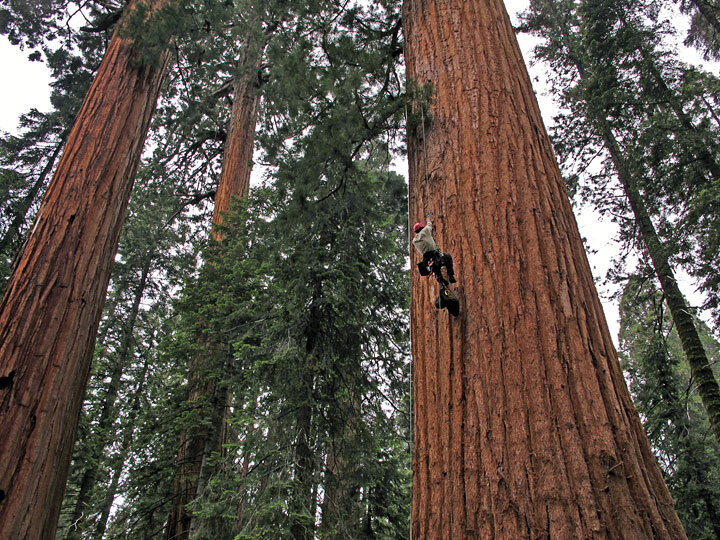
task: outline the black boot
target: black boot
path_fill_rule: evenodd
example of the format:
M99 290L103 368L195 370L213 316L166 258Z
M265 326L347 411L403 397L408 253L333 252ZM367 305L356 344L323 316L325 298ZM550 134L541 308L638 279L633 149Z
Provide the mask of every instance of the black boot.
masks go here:
M447 253L443 253L443 263L447 269L448 279L450 283L456 283L454 272L453 261L451 255Z

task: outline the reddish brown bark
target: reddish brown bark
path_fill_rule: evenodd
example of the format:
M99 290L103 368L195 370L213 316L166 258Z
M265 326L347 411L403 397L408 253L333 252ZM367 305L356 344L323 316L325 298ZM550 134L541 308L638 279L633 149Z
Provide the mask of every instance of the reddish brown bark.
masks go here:
M174 483L172 503L166 531L166 539L184 540L189 538L192 522L192 515L186 507L198 495L198 483L203 465L211 453L221 449L223 427L229 396L225 387L218 387L214 379L207 380L201 373L203 364L208 360L205 354L193 359L190 370L193 375L189 383L190 388L189 403L196 402L202 398L207 398L211 406L207 416L214 418L211 426L192 428L181 433L178 454L178 467ZM230 208L232 197L245 197L249 188L259 95L255 77L241 76L236 79L234 86L234 99L223 158L223 165L216 195L211 232L214 239L220 241L222 236L217 227L223 223L223 216Z
M246 197L249 187L254 146L254 137L258 110L259 94L257 87L257 78L248 75L236 78L233 95L234 100L226 146L224 150L222 170L215 199L215 203L213 215L213 237L217 240L222 240L215 227L223 223L223 214L229 211L232 197Z
M129 41L114 36L76 121L0 307L0 457L0 537L33 540L54 537L96 332L121 227L146 134L170 55L164 55L155 66L140 66Z
M475 538L614 538L619 539L686 538L630 398L611 340L577 228L512 28L501 0L405 0L404 17L408 78L434 87L428 125L409 128L410 210L412 222L433 211L439 246L454 255L462 313L456 320L433 308L437 285L413 272L411 316L415 418L412 537L416 539Z

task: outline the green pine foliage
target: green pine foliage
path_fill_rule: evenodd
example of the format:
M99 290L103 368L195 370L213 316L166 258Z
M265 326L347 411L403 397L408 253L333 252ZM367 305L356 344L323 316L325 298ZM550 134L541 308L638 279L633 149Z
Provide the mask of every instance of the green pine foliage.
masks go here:
M681 11L690 17L691 23L685 41L686 45L695 47L702 52L706 60L711 59L717 60L720 59L720 6L715 1L701 0L682 0L678 3Z
M651 281L639 276L632 276L624 289L620 306L621 322L619 353L634 401L676 504L676 509L689 537L695 540L712 539L720 537L720 449L713 437L672 322L664 310L662 297ZM715 367L716 376L720 374L720 344L710 336L708 328L699 322L705 345Z
M342 190L326 198L301 203L292 186L260 188L248 202L248 210L230 218L223 243L212 245L199 278L186 291L177 316L185 344L202 344L217 353L206 374L227 385L234 396L225 455L217 456L218 470L192 507L198 522L197 537L275 538L287 535L300 520L313 529L316 515L324 515L323 534L329 538L405 538L409 505L408 344L407 328L408 286L406 275L406 186L400 176L359 165ZM342 518L326 523L332 513L323 506L321 494L331 492L344 501ZM303 464L299 439L307 436L308 461ZM377 536L357 536L364 530ZM186 418L190 425L203 419Z

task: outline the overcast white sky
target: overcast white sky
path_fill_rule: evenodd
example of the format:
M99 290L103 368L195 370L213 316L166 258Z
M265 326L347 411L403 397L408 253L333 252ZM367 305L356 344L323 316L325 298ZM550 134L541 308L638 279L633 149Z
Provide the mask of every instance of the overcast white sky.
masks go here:
M19 116L33 107L43 111L49 111L50 79L47 68L41 62L29 62L26 58L27 54L11 45L4 36L0 36L0 64L1 72L6 74L8 80L0 86L0 131L15 132ZM617 232L614 226L587 209L576 211L581 234L586 237L590 246L596 253L589 256L596 282L605 275L614 256L619 250L614 238ZM552 101L545 93L541 83L545 72L541 65L529 69L535 85L535 89L546 124L550 125L554 109ZM609 290L599 285L599 289L612 335L616 337L618 330L618 315L617 306L607 301ZM504 0L511 18L515 21L517 13L527 7L529 0ZM520 35L519 40L527 64L533 44L531 37ZM693 296L689 286L686 286L684 292ZM541 79L536 83L535 78Z

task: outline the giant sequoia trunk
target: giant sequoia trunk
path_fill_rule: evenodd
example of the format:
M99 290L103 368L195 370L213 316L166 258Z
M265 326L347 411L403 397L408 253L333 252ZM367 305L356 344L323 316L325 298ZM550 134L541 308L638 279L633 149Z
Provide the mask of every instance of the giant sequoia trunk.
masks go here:
M0 538L34 540L54 537L95 337L121 227L146 134L169 58L166 53L154 66L140 65L130 40L114 36L76 120L0 307L0 434Z
M188 538L192 524L192 516L186 506L197 496L199 478L209 478L208 458L212 452L220 450L228 400L227 388L219 385L214 379L208 379L201 374L203 366L208 360L204 354L193 359L190 371L193 375L189 383L190 388L189 401L206 400L211 404L206 416L213 418L210 427L191 428L181 433L178 455L178 467L174 482L172 503L166 531L166 539L183 540ZM257 88L257 78L247 74L237 77L234 86L234 102L224 151L222 171L216 194L211 233L215 240L222 241L222 232L219 228L223 221L223 216L230 208L232 198L246 196L249 187L259 95Z
M409 126L410 210L413 221L433 211L439 245L454 255L462 313L456 320L433 308L437 285L413 272L411 315L415 415L412 538L614 538L619 539L686 538L627 390L566 193L509 20L500 0L405 0L404 15L408 77L421 85L430 83L434 91L426 125Z
M244 197L248 193L251 174L255 132L259 100L260 95L258 89L259 80L251 69L250 72L237 77L234 83L233 100L233 106L226 144L224 151L221 176L217 190L213 215L213 238L221 241L222 237L216 228L223 223L223 214L230 210L231 201L233 197Z

